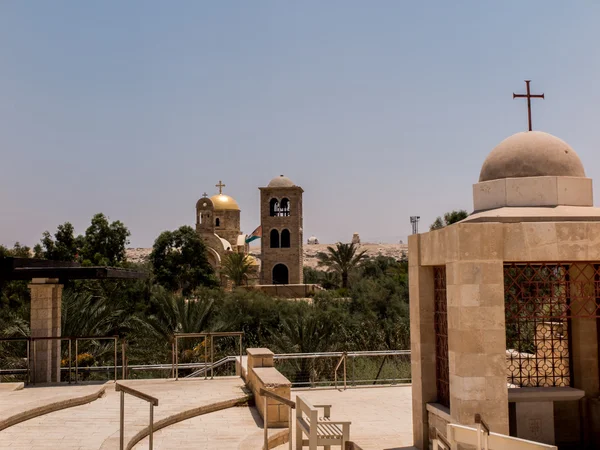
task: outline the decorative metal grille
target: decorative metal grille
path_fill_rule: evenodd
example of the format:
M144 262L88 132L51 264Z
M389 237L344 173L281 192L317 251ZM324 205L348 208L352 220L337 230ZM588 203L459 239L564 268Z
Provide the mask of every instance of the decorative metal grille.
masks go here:
M600 270L598 264L576 263L505 264L504 272L508 381L512 387L537 387L570 386L572 381L570 341L571 318L597 318L599 312Z
M447 307L446 284L446 270L444 266L442 267L434 267L434 319L436 350L436 380L438 403L450 407L449 382L448 343L448 330Z

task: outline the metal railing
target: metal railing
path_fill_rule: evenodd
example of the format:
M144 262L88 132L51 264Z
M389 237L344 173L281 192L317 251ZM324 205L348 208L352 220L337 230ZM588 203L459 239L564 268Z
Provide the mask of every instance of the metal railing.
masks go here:
M343 368L344 376L343 378L344 382L344 390L348 389L347 388L347 379L346 375L347 371L346 368L347 352L343 352L343 353L338 362L335 368L334 373L334 379L335 387L337 390L337 382L338 378L337 376L338 370L341 364L343 364Z
M370 384L403 384L411 382L410 369L410 350L383 350L379 351L333 352L304 353L275 354L274 359L276 366L292 383L292 387L299 388L304 387L333 386L337 387L339 367L343 364L348 366L344 373L343 381L345 389L349 385L354 386ZM299 365L301 360L312 360L311 369L318 365L320 370L317 376L304 374L305 378L299 377L297 368L291 367L284 367L286 361L297 360ZM383 358L377 369L372 363L364 364L372 358ZM382 371L384 364L389 361L393 364L392 370ZM365 365L370 365L372 370L368 370ZM400 361L393 361L399 357ZM359 361L363 362L362 367Z
M227 356L211 364L206 364L201 368L184 377L185 378L192 378L200 376L204 373L206 375L209 370L213 371L217 368L231 362L238 362L238 356Z
M173 368L175 381L179 379L179 347L178 345L179 339L190 338L204 338L204 362L209 370L210 368L210 378L214 379L214 370L215 366L214 357L214 339L224 337L239 337L239 345L240 365L243 354L242 339L244 335L244 332L219 332L215 333L209 332L204 333L176 333L174 336L174 341L172 344L172 349L173 355L172 359L174 363ZM208 364L208 342L210 342L210 364ZM208 370L204 370L205 379L208 379Z
M26 369L11 369L5 371L9 373L7 374L20 373L26 373L26 382L31 383L30 358L30 338L20 338L14 337L16 338L1 338L0 343L5 342L26 342ZM1 375L3 371L0 371L0 375Z
M72 345L75 341L75 382L78 383L79 370L78 349L79 345L79 341L89 341L110 340L114 340L114 366L104 366L102 370L105 370L109 368L114 369L114 380L117 381L117 366L118 344L119 336L79 336L75 337L65 336L58 337L50 336L42 337L10 338L0 338L0 342L27 342L27 348L26 369L19 369L1 370L0 375L2 372L13 374L22 373L26 373L28 383L36 384L35 376L36 370L37 350L38 352L37 342L42 341L57 341L61 342L68 341L68 367L64 368L60 367L60 372L68 371L68 384L72 382L71 374L73 369ZM125 343L123 341L122 348L123 361L125 361L124 347Z
M116 382L115 390L121 392L120 397L120 436L119 440L120 444L120 450L124 450L124 399L126 393L149 403L150 404L149 417L149 449L153 450L153 432L154 426L153 422L154 418L154 407L158 406L159 402L157 398L154 397L122 384Z
M273 399L280 403L289 407L289 421L288 436L289 450L292 450L292 443L293 441L292 436L293 410L296 406L295 402L291 401L263 388L261 388L259 392L264 398L264 445L263 449L268 449L268 398Z

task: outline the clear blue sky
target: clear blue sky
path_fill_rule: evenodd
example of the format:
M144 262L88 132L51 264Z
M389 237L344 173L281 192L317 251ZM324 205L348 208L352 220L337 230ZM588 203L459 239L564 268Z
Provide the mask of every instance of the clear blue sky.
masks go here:
M355 231L365 240L396 242L410 233L409 215L421 215L423 230L441 213L456 208L472 209L472 185L488 152L504 138L527 127L525 100L512 100L512 92L523 92L525 78L531 78L533 91L546 93L546 100L534 102L533 126L569 141L580 156L600 198L599 114L600 102L600 4L596 2L532 1L290 1L21 1L0 1L0 244L36 244L44 230L54 231L59 223L70 221L83 233L93 213L102 212L131 228L131 246L150 246L159 232L195 222L194 204L204 191L212 194L220 178L242 207L242 231L251 232L259 223L259 191L274 175L285 174L305 189L304 232L326 242L347 241Z

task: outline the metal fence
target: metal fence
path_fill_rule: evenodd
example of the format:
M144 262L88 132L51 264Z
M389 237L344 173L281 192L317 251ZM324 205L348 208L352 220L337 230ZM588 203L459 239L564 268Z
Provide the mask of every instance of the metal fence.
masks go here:
M335 352L278 354L274 355L275 367L292 382L292 387L299 388L330 387L345 386L353 386L387 384L402 384L411 382L410 366L410 350L387 350L379 351ZM342 372L340 362L346 366Z

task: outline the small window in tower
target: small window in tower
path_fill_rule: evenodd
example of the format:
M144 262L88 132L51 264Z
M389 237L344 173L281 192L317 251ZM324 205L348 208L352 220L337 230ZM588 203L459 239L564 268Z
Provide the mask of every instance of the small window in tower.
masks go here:
M290 231L286 229L283 229L281 233L281 248L290 248L291 238Z
M203 218L203 214L199 214L199 224L202 224Z
M284 197L281 201L278 215L284 217L290 216L290 203L289 199L285 198Z
M215 225L217 227L221 226L220 225L220 219L218 218L216 218Z
M279 232L275 229L272 229L270 233L270 248L280 248Z
M279 201L275 198L274 198L270 200L270 216L273 217L278 216L279 210Z

